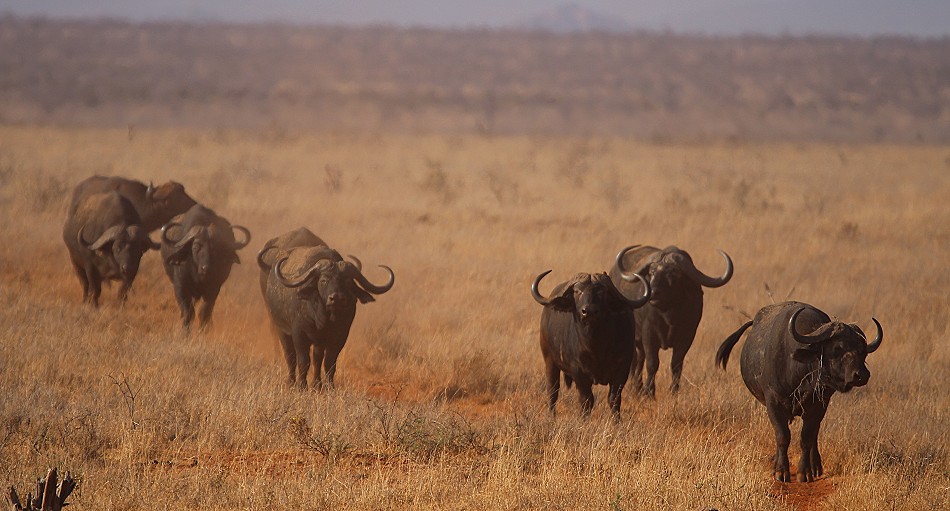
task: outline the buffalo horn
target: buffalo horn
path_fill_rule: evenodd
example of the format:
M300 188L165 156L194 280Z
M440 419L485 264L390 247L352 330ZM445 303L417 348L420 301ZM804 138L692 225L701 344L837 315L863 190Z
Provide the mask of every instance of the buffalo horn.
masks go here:
M389 272L389 278L387 282L381 285L375 285L369 282L358 267L350 263L345 263L351 267L353 271L352 277L363 289L372 294L382 294L388 291L393 287L394 281L394 272L386 265L378 265Z
M251 239L251 234L247 228L239 225L232 225L231 227L232 231L241 231L244 235L244 240L241 242L235 242L234 249L237 250L241 249L248 245Z
M875 324L877 331L876 337L872 342L867 345L867 353L872 353L878 349L883 339L883 332L882 328L880 324L876 319L872 317L872 320Z
M633 273L629 274L623 273L621 275L623 279L628 281L639 280L642 284L644 288L643 295L639 298L635 300L631 300L621 293L621 294L631 308L639 308L646 304L650 299L652 295L652 290L649 282L638 273Z
M794 339L801 344L814 344L822 342L832 337L834 333L834 322L830 322L823 325L810 334L802 334L798 332L795 325L798 315L808 307L802 307L795 312L790 318L788 328Z
M640 246L639 244L631 245L626 247L619 251L616 257L616 265L620 272L622 279L628 281L632 281L636 279L636 278L632 276L634 274L628 274L624 266L623 260L627 252L631 250Z
M89 250L99 250L107 243L115 239L123 229L121 226L112 226L107 229L94 241L91 244L87 244L84 239L82 234L85 226L81 227L77 236L79 242Z
M547 270L537 276L532 285L531 288L532 295L536 302L544 306L550 306L551 300L542 296L539 292L538 287L541 280L553 270Z
M362 271L362 262L355 256L348 254L347 257L351 259L353 263L357 270Z
M325 259L321 259L316 262L304 273L302 277L294 281L289 280L282 272L282 265L290 257L285 255L285 256L279 259L274 266L274 273L279 282L286 287L291 288L296 288L301 286L308 282L313 274L318 273L326 266Z
M201 230L207 228L203 226L192 226L186 234L176 242L174 242L173 248L180 249L186 246L196 237L197 237ZM163 242L167 239L163 233Z
M156 189L151 181L150 182L146 191L145 196L147 200L152 200L154 194L156 190Z
M257 255L257 263L260 268L265 271L270 271L271 266L267 264L264 260L264 254L279 247L272 245L270 246L266 246L262 249L261 249Z
M161 241L166 244L173 245L177 242L168 237L168 231L175 227L179 227L182 225L178 222L170 222L161 227Z
M706 275L701 272L690 262L685 269L688 275L696 282L705 287L714 288L723 286L730 280L733 274L733 264L728 254L721 250L717 250L724 258L726 262L726 269L724 273L721 277L717 278Z

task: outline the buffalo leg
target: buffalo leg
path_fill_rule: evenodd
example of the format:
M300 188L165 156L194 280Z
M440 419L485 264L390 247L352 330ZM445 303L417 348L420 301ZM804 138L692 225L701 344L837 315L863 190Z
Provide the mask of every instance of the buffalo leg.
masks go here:
M776 451L774 459L774 475L777 480L781 482L790 482L790 472L788 454L788 449L790 441L790 432L789 425L790 413L781 406L774 403L766 404L768 411L768 415L774 429L776 444Z
M651 398L655 398L655 379L659 366L659 349L652 346L644 346L644 350L646 370L646 378L643 393Z
M643 346L638 341L635 345L634 359L631 368L630 378L632 381L634 392L640 395L644 394L642 376L645 358Z
M674 348L672 353L671 366L672 379L670 389L671 393L677 393L680 387L680 381L684 365L684 361L687 351L683 349Z
M101 279L97 270L93 267L87 267L86 270L87 277L90 285L89 294L89 301L94 307L99 308L99 299L101 295Z
M202 303L199 310L199 322L202 327L206 327L210 325L212 313L220 290L220 289L214 289L208 290L208 292L204 294Z
M76 274L80 281L81 285L83 289L83 301L84 303L88 301L89 289L89 280L86 274L86 272L82 265L78 264L73 260L73 266Z
M802 456L799 464L798 479L799 482L811 482L815 480L823 474L823 470L820 455L818 451L818 435L821 421L826 410L820 406L814 406L805 410L802 417L803 423L801 434L801 444Z
M314 346L313 351L314 378L312 384L312 388L315 390L322 390L324 384L321 373L321 369L326 353L325 347L320 346Z
M609 387L608 401L612 412L613 418L615 422L620 422L621 396L624 385L622 384L610 384Z
M128 293L132 284L131 280L123 280L119 288L117 295L120 304L124 305L127 301Z
M284 354L286 362L288 366L288 383L290 386L294 386L296 378L297 360L296 351L294 347L293 338L290 334L281 333L278 334Z
M184 286L176 284L175 287L175 292L176 300L179 306L184 328L189 330L194 318L194 298L184 290Z
M561 372L555 364L548 362L546 369L546 389L548 397L548 405L550 413L554 413L559 394L560 382L560 376Z
M579 395L579 400L584 418L589 417L594 404L595 399L592 390L592 382L588 381L586 380L575 380Z
M295 330L293 334L293 342L295 350L297 367L297 380L296 384L299 389L306 389L307 385L307 377L311 363L311 344L305 334L299 330Z
M328 389L332 390L335 385L334 379L337 365L337 362L340 350L330 349L326 350L325 357L323 362L324 370L326 377L326 384Z

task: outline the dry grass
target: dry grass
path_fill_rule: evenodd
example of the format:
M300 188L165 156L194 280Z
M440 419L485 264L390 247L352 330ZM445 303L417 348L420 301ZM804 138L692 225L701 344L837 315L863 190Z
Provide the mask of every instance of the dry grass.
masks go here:
M791 145L648 145L621 139L356 136L330 133L285 136L217 131L113 131L2 127L0 131L0 439L0 483L25 487L49 465L69 470L82 482L73 500L77 509L429 509L789 509L943 509L950 503L948 298L950 283L950 151L947 147ZM539 309L527 292L534 275L550 267L563 280L578 271L605 270L617 249L631 242L681 245L710 273L722 267L716 248L726 249L736 261L736 276L728 286L707 292L706 314L685 368L686 388L675 400L665 392L670 371L661 369L657 402L624 401L624 423L615 427L606 413L602 388L591 421L580 420L572 390L553 419L545 413L537 335ZM64 197L73 184L93 173L119 174L146 180L179 179L195 197L251 230L255 238L223 291L212 332L182 337L172 293L155 254L147 254L126 308L117 308L112 288L99 312L84 308L60 238ZM777 485L770 480L771 431L763 410L744 389L736 367L717 373L711 360L719 342L768 300L766 282L779 300L789 295L866 327L873 313L885 325L885 345L871 359L871 385L834 399L821 436L828 477L812 485ZM266 239L300 225L308 226L342 252L360 256L371 279L383 278L375 264L390 264L396 272L396 288L360 310L340 363L339 390L322 395L283 388L284 369L257 290L254 251ZM791 458L798 460L796 425Z

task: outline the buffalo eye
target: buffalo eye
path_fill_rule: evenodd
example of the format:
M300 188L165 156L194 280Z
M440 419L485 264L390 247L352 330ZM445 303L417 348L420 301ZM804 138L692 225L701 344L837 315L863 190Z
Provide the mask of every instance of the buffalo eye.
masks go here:
M831 353L832 357L836 358L840 357L844 353L844 349L840 345L836 345L832 348Z

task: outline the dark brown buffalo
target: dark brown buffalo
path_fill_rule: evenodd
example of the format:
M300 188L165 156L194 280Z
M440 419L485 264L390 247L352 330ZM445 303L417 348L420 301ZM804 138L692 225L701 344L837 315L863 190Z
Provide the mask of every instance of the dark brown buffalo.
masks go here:
M366 303L374 301L373 295L383 294L391 289L394 283L394 274L388 266L382 266L389 274L389 279L384 285L375 285L369 282L356 264L343 260L336 251L325 246L301 246L285 250L269 270L265 293L265 303L283 348L289 372L288 379L290 384L305 389L312 358L315 369L313 388L321 388L321 363L325 372L327 386L332 389L338 356L346 342L356 311L357 302Z
M743 333L752 326L741 354L740 367L744 383L758 401L766 406L776 439L776 453L774 459L774 476L780 481L790 481L788 450L790 439L790 424L795 416L802 416L801 444L802 455L798 471L798 481L809 482L821 476L823 472L818 446L819 427L834 392L845 392L868 383L871 374L865 364L866 355L878 349L884 336L879 322L872 318L877 330L875 339L868 344L865 335L858 326L831 320L828 315L810 305L798 302L785 302L765 307L759 311L753 320L746 323L722 343L716 355L716 362L724 371L731 351Z
M635 245L619 251L610 273L612 281L627 296L637 296L643 291L640 282L629 282L622 279L621 274L626 271L632 271L644 276L650 283L652 292L650 302L635 311L636 323L636 354L631 370L635 391L655 398L655 379L659 364L659 353L661 349L672 349L671 367L672 379L670 390L674 393L678 391L685 357L693 342L703 311L703 287L720 287L731 279L733 272L733 263L725 252L720 251L726 262L726 269L722 277L716 278L705 275L696 268L689 254L673 245L660 250L656 247ZM646 382L642 384L642 373L646 365Z
M300 227L267 241L257 255L257 262L260 269L259 280L262 296L266 296L266 290L268 275L277 259L289 249L297 247L307 247L328 246L325 242L306 227Z
M236 251L246 246L250 240L250 232L244 226L232 225L209 208L196 204L186 212L177 216L162 228L162 244L161 251L165 271L172 283L185 328L189 328L195 317L195 301L202 300L199 316L200 326L209 325L214 307L221 288L229 276L232 265L241 263ZM240 231L244 238L237 242L233 231Z
M141 257L148 249L159 249L158 245L151 241L146 232L139 224L139 217L129 201L113 191L86 195L70 208L63 230L63 237L72 263L83 289L83 301L98 307L102 281L117 280L122 283L117 296L122 303L126 301L128 292L137 274Z
M540 344L545 366L549 409L554 413L560 386L560 376L563 371L566 386L576 382L583 414L588 417L594 404L592 384L604 384L609 386L609 403L615 420L619 420L622 390L629 376L629 370L634 354L633 342L634 322L633 310L645 304L650 296L649 284L638 274L624 274L624 278L642 281L645 288L639 300L629 300L615 287L606 273L595 274L579 273L570 280L557 285L553 290L550 298L543 297L538 290L539 283L551 270L537 276L531 288L533 298L543 306L540 327Z
M186 211L197 203L185 191L183 185L172 181L156 186L146 185L138 181L114 176L93 176L81 182L74 188L69 210L71 213L82 198L90 194L111 191L116 191L130 202L140 218L140 224L147 232L151 232L162 227L175 216Z

